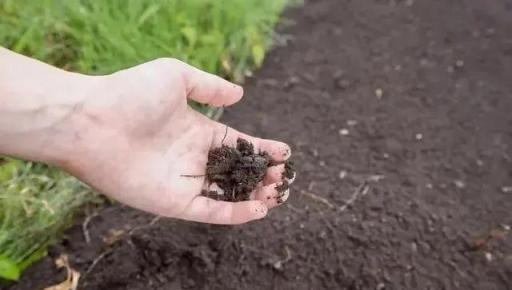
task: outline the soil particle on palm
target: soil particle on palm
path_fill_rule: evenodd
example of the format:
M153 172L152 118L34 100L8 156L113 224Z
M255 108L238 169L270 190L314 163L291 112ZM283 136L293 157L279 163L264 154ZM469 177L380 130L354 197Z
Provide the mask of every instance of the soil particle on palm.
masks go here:
M269 167L274 165L268 152L255 152L253 144L243 138L238 138L236 147L230 147L226 145L214 149L209 152L207 165L206 176L208 184L216 184L221 188L223 192L218 192L214 190L203 190L202 195L219 200L228 201L242 201L250 199L250 193L254 190L263 179ZM294 176L291 165L285 165L286 169L284 176Z

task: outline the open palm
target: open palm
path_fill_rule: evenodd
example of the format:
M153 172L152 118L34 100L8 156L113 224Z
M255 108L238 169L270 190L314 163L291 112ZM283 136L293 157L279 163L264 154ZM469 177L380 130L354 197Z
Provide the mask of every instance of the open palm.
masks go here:
M274 160L283 161L290 157L290 148L284 143L251 137L205 117L191 109L187 104L187 98L217 107L230 105L240 100L243 94L242 88L213 75L206 73L174 59L159 59L111 75L96 77L88 97L78 109L77 121L83 129L77 139L77 157L65 168L96 189L125 204L160 215L196 221L223 224L237 224L265 217L268 209L277 205L276 197L280 194L274 189L281 181L282 166L270 167L263 183L252 195L253 200L233 203L213 200L200 195L205 183L204 175L209 150L223 144L234 145L239 136L252 142L256 149L269 152ZM193 177L185 175L198 175Z

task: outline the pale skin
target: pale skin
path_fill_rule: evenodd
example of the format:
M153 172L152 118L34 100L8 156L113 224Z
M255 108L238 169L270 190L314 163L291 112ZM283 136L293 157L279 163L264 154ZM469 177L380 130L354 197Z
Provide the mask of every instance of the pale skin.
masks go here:
M187 104L187 99L217 107L230 106L242 98L243 88L174 59L159 59L108 75L92 76L68 72L15 53L0 47L0 154L28 160L43 162L59 167L106 195L132 207L163 216L193 221L218 224L240 224L265 217L269 209L278 205L276 186L282 182L283 165L270 167L261 185L253 192L251 201L235 202L218 201L199 195L206 182L204 177L208 151L223 144L234 145L239 136L251 141L257 150L269 152L275 161L285 161L291 156L290 148L284 143L252 137L229 128L225 137L226 126L207 118L191 109ZM200 175L194 178L182 175ZM287 191L283 200L289 196Z

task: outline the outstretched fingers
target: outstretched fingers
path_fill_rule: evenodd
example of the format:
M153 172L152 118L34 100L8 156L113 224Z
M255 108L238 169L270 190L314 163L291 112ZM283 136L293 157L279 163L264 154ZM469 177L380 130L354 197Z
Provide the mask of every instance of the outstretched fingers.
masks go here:
M274 162L283 162L290 158L291 154L291 150L289 146L282 142L266 139L255 137L242 133L223 124L216 122L213 129L214 131L214 138L212 146L215 147L219 147L223 145L227 145L233 147L235 147L237 143L237 139L241 138L246 140L253 144L255 152L267 152Z
M196 196L185 210L179 217L180 218L187 220L206 223L231 225L240 224L263 218L267 215L268 209L266 205L262 201L256 200L237 202L232 202L218 201L202 196Z

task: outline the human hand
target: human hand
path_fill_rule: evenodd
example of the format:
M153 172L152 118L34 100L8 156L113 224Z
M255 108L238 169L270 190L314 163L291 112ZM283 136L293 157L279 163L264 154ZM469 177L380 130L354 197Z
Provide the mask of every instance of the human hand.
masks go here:
M226 126L211 120L190 108L187 104L188 99L218 107L231 105L239 101L243 94L242 88L218 77L201 71L175 59L160 59L106 76L89 77L80 101L73 108L73 116L69 119L75 130L74 144L70 155L59 165L83 181L105 194L127 205L159 215L194 221L219 224L238 224L265 217L268 209L278 205L276 187L282 179L283 164L269 168L262 185L253 193L251 201L233 202L216 201L200 195L204 183L208 151L223 144L235 146L237 138L242 137L253 143L256 150L267 151L275 161L283 161L289 158L291 149L284 143L252 137L230 128L224 140ZM186 177L182 175L200 175L196 178ZM280 199L287 200L288 193Z

